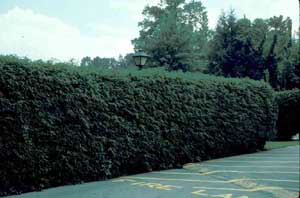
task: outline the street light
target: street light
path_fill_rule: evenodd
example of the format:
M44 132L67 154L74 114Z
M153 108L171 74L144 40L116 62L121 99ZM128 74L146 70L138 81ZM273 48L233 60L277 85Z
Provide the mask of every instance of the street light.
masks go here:
M143 65L144 67L147 61L149 57L150 59L150 56L143 52L140 51L136 53L132 56L134 60L136 66L140 68L138 69L142 69Z

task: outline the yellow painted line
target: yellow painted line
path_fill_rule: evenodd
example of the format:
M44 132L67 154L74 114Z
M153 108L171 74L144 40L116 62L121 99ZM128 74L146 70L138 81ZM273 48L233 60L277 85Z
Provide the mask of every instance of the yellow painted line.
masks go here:
M268 155L256 155L259 156L263 156L276 157L280 157L278 158L283 157L298 158L300 157L300 153L293 155L283 155L279 154L271 155L272 154Z
M224 160L209 160L211 161L207 161L207 163L213 162L218 163L224 163L222 162L228 163L235 162L233 163L239 162L237 163L241 162L252 163L252 162L267 163L295 163L299 164L300 162L298 161L274 161L276 160L272 161L257 161L253 160L249 161L243 160L232 160L228 161Z
M282 156L278 157L280 156L235 156L231 157L227 157L226 159L234 158L245 159L258 159L267 158L274 159L289 158L296 158L296 156L292 157L288 157L284 156L280 157Z
M300 152L296 152L294 151L293 153L293 151L289 153L283 152L272 152L274 153L270 152L266 153L268 152L261 153L257 153L249 154L247 155L251 155L266 154L271 155L275 154L276 156L276 154L287 155L296 155L300 153Z
M201 173L201 175L208 175L218 173L243 173L260 174L300 174L299 172L287 172L275 171L277 172L271 171L244 171L228 170L215 170L217 171L212 171L204 173Z
M226 165L228 166L222 165L217 165L205 164L201 165L203 164L197 164L199 165L190 166L192 165L187 166L183 166L188 168L191 167L195 167L197 166L202 168L209 167L228 167L241 168L245 167L246 168L294 168L299 169L300 167L296 166L253 166L255 165L250 166L244 165L246 166L236 166Z
M231 183L227 181L215 180L203 180L187 179L182 179L172 178L168 178L152 177L127 177L130 179L135 179L148 180L152 180L169 181L174 181L191 182L195 182L212 183Z
M211 171L204 173L190 173L174 172L153 172L151 173L160 174L164 174L169 175L167 174L174 175L206 175L216 173L224 173L228 172L233 173L249 173L260 174L264 173L269 174L300 174L299 172L285 172L275 171L277 172L271 171L243 171L227 170L217 170L215 171Z
M274 155L278 155L293 156L297 156L300 152L294 153L296 152L292 153L282 153L278 152L276 153L260 153L246 154L244 155L266 155L270 156Z
M246 178L242 179L236 179L223 181L221 180L205 180L187 179L167 178L155 177L139 177L132 176L124 178L127 179L134 179L149 180L153 180L170 181L176 181L189 182L193 182L210 183L234 183L242 181L263 181L280 182L284 182L299 183L299 181L297 180L287 180L269 179L250 179Z
M209 194L203 193L207 191L205 190L198 190L194 192L191 193L194 194L204 196L209 196Z
M135 182L135 180L127 179L116 179L112 180L112 182Z
M278 182L285 182L296 183L300 183L300 181L296 180L288 180L272 179L255 179L245 178L243 179L237 179L229 180L230 182L228 183L233 183L243 181L263 181Z
M232 191L249 192L265 191L270 190L297 190L295 191L299 190L295 188L290 188L274 187L260 187L249 189L243 189L229 188L225 188L209 187L194 187L192 188L200 189L215 190Z
M256 153L253 153L243 154L239 156L252 155L274 155L272 154L276 155L280 154L281 155L296 155L300 153L300 152L289 152L291 153L283 152L254 152ZM237 155L232 155L235 156Z

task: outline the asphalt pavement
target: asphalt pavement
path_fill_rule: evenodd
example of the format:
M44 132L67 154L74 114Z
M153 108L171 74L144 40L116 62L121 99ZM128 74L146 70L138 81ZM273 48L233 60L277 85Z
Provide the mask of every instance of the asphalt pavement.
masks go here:
M198 163L185 165L183 169L177 169L147 173L117 178L112 180L89 183L79 185L59 187L42 191L7 197L8 198L299 198L300 180L299 172L300 168L300 146L293 146L284 148L244 155L230 157Z

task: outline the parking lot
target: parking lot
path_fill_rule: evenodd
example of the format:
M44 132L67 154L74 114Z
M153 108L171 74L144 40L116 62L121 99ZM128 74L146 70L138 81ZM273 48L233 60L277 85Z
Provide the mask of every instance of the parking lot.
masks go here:
M107 181L89 183L80 185L61 187L38 192L31 193L15 196L10 196L10 198L90 198L186 198L269 198L273 197L284 198L298 198L300 185L299 166L299 146L286 147L288 148L277 149L251 154L231 157L199 163L185 165L183 169L178 169L148 173L130 176L122 177Z

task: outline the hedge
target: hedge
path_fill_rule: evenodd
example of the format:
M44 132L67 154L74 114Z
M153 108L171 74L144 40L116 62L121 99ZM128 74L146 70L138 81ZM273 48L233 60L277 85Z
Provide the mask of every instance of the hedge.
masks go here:
M10 60L0 63L0 196L38 190L55 186L100 180L134 173L179 167L188 162L194 162L231 155L253 152L264 147L265 142L273 133L276 122L276 111L274 104L273 90L265 83L248 80L238 80L204 76L194 81L184 77L159 76L153 75L128 76L116 75L109 76L91 72L80 72L75 69L70 70L63 68L33 66Z
M277 139L280 140L289 140L291 139L293 135L295 135L300 132L300 89L294 89L294 90L278 92L276 95L276 99L279 107L279 112L277 126L278 131L277 134Z

